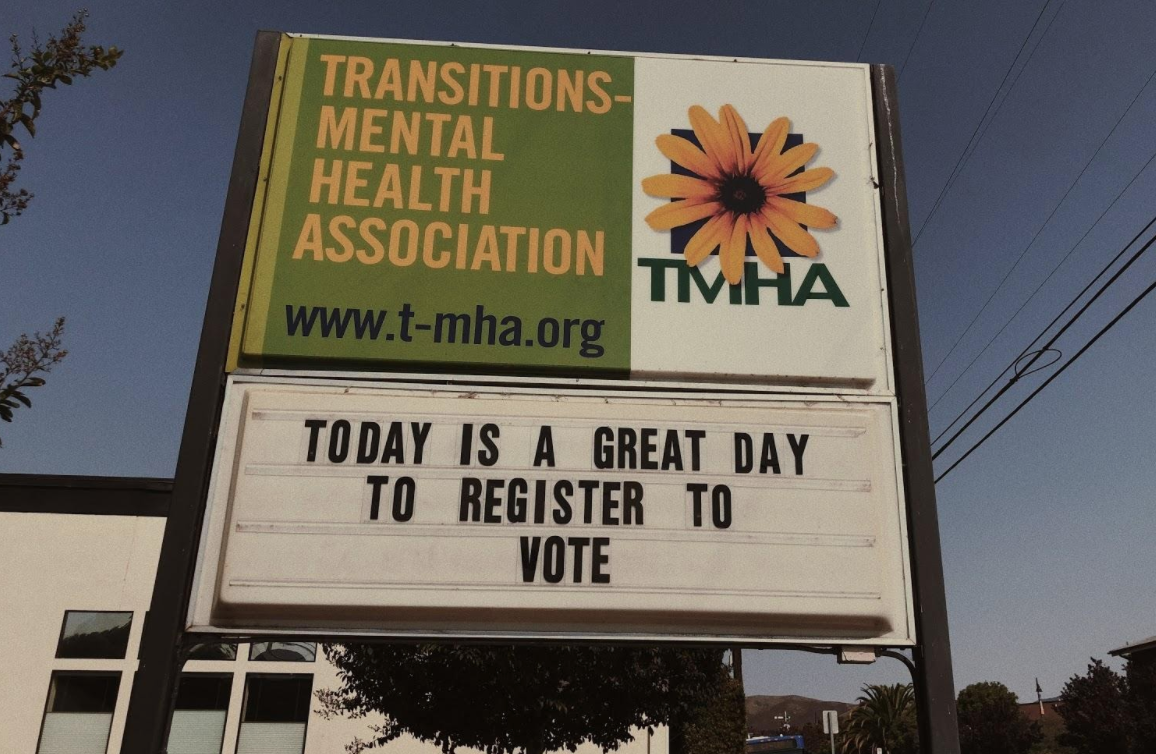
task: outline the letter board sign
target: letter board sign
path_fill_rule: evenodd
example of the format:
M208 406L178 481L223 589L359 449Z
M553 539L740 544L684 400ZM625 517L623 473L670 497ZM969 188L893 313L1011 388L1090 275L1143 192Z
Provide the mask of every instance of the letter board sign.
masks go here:
M894 440L894 404L885 400L719 399L337 386L233 382L229 388L203 540L202 565L191 614L192 629L539 636L672 635L904 645L913 639L903 506Z

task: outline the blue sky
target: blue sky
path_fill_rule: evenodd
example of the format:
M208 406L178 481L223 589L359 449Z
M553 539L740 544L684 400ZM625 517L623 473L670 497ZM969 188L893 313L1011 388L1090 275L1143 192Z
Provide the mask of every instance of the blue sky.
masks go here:
M173 471L254 34L259 29L369 36L759 57L853 60L901 65L900 103L913 230L922 230L915 253L927 373L939 364L1032 239L1033 245L928 387L936 400L1110 204L1109 210L1048 283L937 406L930 418L934 436L1150 218L1156 195L1156 167L1139 172L1155 151L1156 83L1140 91L1156 67L1156 6L1142 0L1051 0L1015 71L969 160L925 229L924 224L1045 0L913 0L735 3L510 2L172 3L91 0L90 40L127 50L117 69L47 96L36 139L27 140L22 184L38 195L26 215L0 230L0 342L67 315L69 357L13 425L4 426L0 471L169 477ZM994 679L1029 699L1038 675L1048 696L1107 649L1156 633L1153 431L1156 300L1146 301L937 488L957 686ZM863 682L903 679L902 667L887 659L870 668L837 667L827 658L763 651L747 659L747 693L793 693L850 700ZM1156 263L1144 256L1058 345L1068 356L1156 276ZM1 33L54 32L75 9L70 3L24 2L4 15Z

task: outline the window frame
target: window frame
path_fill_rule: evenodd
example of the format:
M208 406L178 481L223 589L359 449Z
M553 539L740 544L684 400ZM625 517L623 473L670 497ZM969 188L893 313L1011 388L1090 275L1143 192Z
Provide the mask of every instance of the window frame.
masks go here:
M214 710L192 709L182 709L176 706L176 696L174 696L172 715L174 720L178 712L203 712L207 711L224 713L224 719L221 733L220 746L217 750L218 754L223 751L230 720L230 714L232 703L232 689L236 674L232 671L219 672L207 671L182 671L178 675L178 696L180 681L187 677L192 676L215 678L227 681L229 689L225 699L225 705L223 709ZM170 729L172 724L170 719Z
M269 640L267 641L254 641L249 643L249 647L247 655L247 661L260 663L271 662L304 663L307 664L317 662L318 650L319 644L314 641L287 641ZM303 659L277 659L271 658L267 659L253 656L257 645L267 645L266 652L273 650L275 645L312 645L313 660Z
M305 753L307 748L309 727L312 709L312 701L316 687L316 677L314 673L289 673L259 672L246 672L244 676L241 703L238 713L236 738L233 743L234 751L238 750L243 729L246 724L245 714L250 688L250 681L254 678L308 678L309 682L308 704L306 708L301 746L301 754ZM248 724L263 724L258 720Z
M80 676L104 676L117 678L117 697L113 705L113 712L70 713L75 714L109 715L109 728L104 747L106 752L111 739L112 723L116 714L116 705L120 700L120 687L124 679L124 673L120 670L82 670L54 669L50 672L49 681L45 693L41 722L34 751L34 754L39 754L41 747L49 710L49 705L53 695L53 688L56 678L61 675ZM109 611L113 612L124 612L122 611Z
M223 711L228 713L231 702L233 682L236 674L230 671L215 672L211 671L191 671L183 670L179 673L177 695L174 694L173 711ZM226 682L229 690L225 696L224 707L220 709L207 710L200 708L181 708L177 706L177 701L180 691L180 682L188 677L199 678L212 678Z
M240 649L242 642L235 640L225 640L221 641L209 641L197 642L190 648L189 652L188 661L195 662L208 662L215 663L219 662L234 663L238 662L242 656ZM214 646L228 646L232 647L234 653L232 658L214 658L196 657L192 654L199 648L213 647Z
M129 648L131 644L133 623L135 619L135 610L98 610L76 609L66 609L61 621L54 654L54 660L96 660L123 661L129 658ZM61 656L61 651L68 622L68 618L71 613L102 614L125 614L129 616L128 627L128 633L125 644L125 652L119 657L81 657Z

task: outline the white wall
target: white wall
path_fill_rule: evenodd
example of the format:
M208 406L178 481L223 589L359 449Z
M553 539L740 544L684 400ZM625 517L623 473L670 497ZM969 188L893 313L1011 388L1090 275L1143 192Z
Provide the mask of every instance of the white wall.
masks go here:
M35 752L52 669L121 670L122 678L110 739L110 751L118 751L143 616L148 606L165 522L159 518L25 513L0 513L0 680L0 734L11 752ZM58 660L54 658L65 610L130 610L134 613L127 660Z
M144 615L148 607L164 528L164 518L33 513L0 513L0 737L5 751L35 753L52 670L116 670L123 674L110 736L108 752L118 753ZM121 610L134 612L127 656L124 660L54 659L65 610ZM248 645L241 644L236 661L189 661L186 671L234 673L222 754L235 754L245 673L314 673L314 689L337 687L336 670L321 658L316 663L248 661ZM306 754L339 754L356 735L366 736L372 720L320 719L314 697L306 735ZM667 730L659 729L649 741L645 731L619 751L625 754L667 754ZM437 747L404 737L384 748L387 754L438 754ZM597 754L597 747L582 746L578 754Z

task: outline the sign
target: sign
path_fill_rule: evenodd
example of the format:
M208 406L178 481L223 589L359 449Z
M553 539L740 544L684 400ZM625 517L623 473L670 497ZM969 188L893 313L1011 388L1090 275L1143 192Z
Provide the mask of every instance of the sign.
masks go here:
M822 712L823 722L823 733L834 735L840 733L838 712L834 710L825 710Z
M287 36L282 41L277 85L266 131L265 155L236 315L230 367L286 367L299 370L412 369L750 381L846 392L892 394L870 67L852 64L724 60Z
M154 593L125 728L123 751L163 750L179 668L173 654L192 631L259 637L268 635L576 639L805 644L915 647L921 740L935 754L958 754L950 658L892 70L884 66L708 59L302 37L263 32L258 34ZM540 374L681 381L664 394L651 384L525 379ZM481 373L481 377L388 378L371 370Z
M902 504L891 401L757 400L492 392L232 382L228 390L191 617L191 630L298 630L470 635L569 636L674 635L897 645L914 641Z

